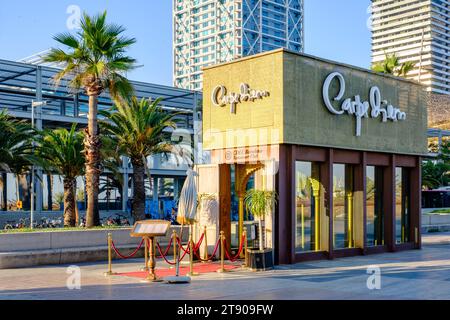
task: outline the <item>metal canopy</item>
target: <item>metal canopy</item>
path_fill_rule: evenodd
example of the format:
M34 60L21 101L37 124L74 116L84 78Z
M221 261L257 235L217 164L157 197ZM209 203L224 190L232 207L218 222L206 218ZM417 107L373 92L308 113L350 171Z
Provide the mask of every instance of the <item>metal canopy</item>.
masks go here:
M86 123L88 107L88 97L82 92L76 93L68 91L66 79L62 81L57 88L54 84L53 77L60 69L4 60L0 60L0 110L5 109L12 115L21 118L29 118L32 100L45 100L49 103L39 111L41 117L43 121L61 122L67 124L68 119L81 124ZM198 92L166 86L135 81L131 81L135 89L138 98L149 98L153 99L162 98L161 106L168 112L174 112L183 113L178 117L183 123L178 127L193 128L193 113L201 96ZM108 109L113 105L109 96L106 92L99 97L99 110Z

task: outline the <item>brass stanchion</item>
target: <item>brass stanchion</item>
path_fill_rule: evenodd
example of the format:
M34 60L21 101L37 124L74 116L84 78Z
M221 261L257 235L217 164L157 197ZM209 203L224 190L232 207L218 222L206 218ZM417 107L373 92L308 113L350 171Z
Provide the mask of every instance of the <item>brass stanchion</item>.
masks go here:
M244 254L245 260L244 258L244 263L243 267L248 267L248 255L247 251L248 247L247 236L247 231L245 230L243 231L244 245Z
M217 270L217 272L222 273L226 272L225 268L224 267L225 252L224 239L225 241L224 232L222 231L220 231L220 238L221 254L220 252L221 258L221 265L220 269Z
M195 272L194 271L194 261L193 263L194 255L194 251L193 234L192 236L193 230L193 226L191 223L190 227L190 231L189 248L190 252L189 253L189 257L190 261L189 262L190 270L187 276L196 276L199 274Z
M177 258L178 260L177 251L177 235L176 230L173 230L172 236L173 248L173 254L174 258L173 259L173 264L174 262L175 266L170 266L170 268L175 268L177 264Z
M109 232L107 236L108 250L108 271L104 273L105 276L109 276L114 274L112 271L112 234L110 233Z
M202 262L204 263L208 262L208 253L207 236L207 226L204 226L204 245L205 243L204 248L204 257Z

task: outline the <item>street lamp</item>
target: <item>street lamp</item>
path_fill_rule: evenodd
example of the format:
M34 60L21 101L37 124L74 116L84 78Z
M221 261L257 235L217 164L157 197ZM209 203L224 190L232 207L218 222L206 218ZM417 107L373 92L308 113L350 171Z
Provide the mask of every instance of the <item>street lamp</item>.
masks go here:
M30 220L30 228L33 229L34 213L34 199L35 195L34 188L34 178L35 172L34 174L35 169L33 164L32 166L31 175L31 199ZM35 117L34 109L37 107L43 106L47 105L47 101L36 101L32 100L31 107L31 125L33 129L34 127L34 115ZM32 144L33 148L34 146L34 141Z

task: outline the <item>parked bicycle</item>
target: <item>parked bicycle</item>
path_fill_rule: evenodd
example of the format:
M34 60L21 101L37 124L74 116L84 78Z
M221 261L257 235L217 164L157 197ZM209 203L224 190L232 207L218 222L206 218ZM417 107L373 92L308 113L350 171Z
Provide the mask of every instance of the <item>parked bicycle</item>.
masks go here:
M21 229L23 229L29 226L29 219L27 218L20 218L18 223L16 220L8 220L4 227L4 230Z
M127 217L120 214L116 214L108 217L105 222L102 223L103 226L130 226L130 223Z
M51 219L46 217L42 217L40 220L40 222L36 224L36 228L58 228L62 227L62 220L61 218Z

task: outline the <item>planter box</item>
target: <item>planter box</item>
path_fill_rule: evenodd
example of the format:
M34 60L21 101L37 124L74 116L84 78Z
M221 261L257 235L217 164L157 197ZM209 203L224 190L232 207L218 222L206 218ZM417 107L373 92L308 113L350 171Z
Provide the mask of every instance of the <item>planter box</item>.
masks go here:
M107 234L111 231L115 245L135 245L139 244L140 240L129 236L131 228L124 228L122 229L110 229L78 231L59 231L35 232L13 233L4 233L0 234L0 252L39 250L66 249L70 248L93 247L103 246L107 245Z
M141 238L134 238L130 237L131 228L124 228L122 229L113 229L77 231L58 231L0 234L0 269L26 267L41 265L61 264L107 260L108 255L107 244L107 234L111 231L113 240L116 246L125 255L131 253L141 242ZM166 237L158 237L158 241L163 249L169 242L174 229L180 235L180 227L176 226L172 226L168 232ZM136 254L136 258L143 257L144 247ZM183 241L186 241L188 237L188 232L183 232ZM113 259L119 258L113 253Z
M273 253L272 249L259 250L251 249L247 249L249 268L254 271L264 271L273 269Z

